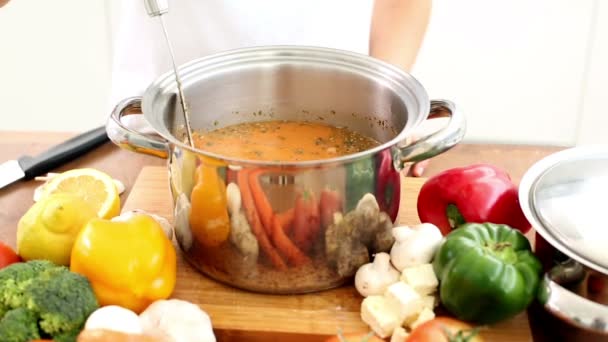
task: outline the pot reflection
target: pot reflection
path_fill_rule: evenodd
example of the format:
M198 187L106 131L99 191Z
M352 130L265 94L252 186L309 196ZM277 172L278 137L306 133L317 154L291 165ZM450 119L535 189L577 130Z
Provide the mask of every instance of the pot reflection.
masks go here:
M344 166L327 168L245 167L229 165L208 157L196 157L193 164L189 152L176 149L170 160L170 169L181 171L171 173L170 180L175 206L175 219L177 240L188 261L198 269L216 280L249 290L276 293L300 293L338 286L352 277L359 266L368 262L372 254L389 251L394 241L391 232L399 205L400 175L393 167L391 154L388 150L373 158L369 157ZM352 201L354 192L358 194L356 200Z

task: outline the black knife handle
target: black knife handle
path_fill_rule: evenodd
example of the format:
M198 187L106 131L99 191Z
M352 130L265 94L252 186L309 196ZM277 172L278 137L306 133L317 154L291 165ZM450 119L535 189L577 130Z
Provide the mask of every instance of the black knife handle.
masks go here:
M26 176L22 179L31 179L46 173L58 167L67 162L72 160L97 147L109 140L104 126L83 133L57 145L35 157L27 156L23 156L17 160Z

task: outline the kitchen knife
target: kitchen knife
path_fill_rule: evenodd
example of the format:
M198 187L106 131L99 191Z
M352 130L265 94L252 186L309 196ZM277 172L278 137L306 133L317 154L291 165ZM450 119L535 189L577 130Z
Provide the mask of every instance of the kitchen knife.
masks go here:
M0 164L0 189L19 180L28 180L46 173L66 162L70 161L99 146L109 140L107 136L105 126L103 126L83 133L55 146L35 157L25 155L15 160L11 160Z

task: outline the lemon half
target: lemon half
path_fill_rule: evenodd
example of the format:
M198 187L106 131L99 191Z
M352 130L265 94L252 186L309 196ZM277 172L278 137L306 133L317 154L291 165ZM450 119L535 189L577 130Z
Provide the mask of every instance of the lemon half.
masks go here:
M78 169L73 169L62 173L54 177L45 185L43 196L59 193L67 193L79 196L83 200L95 211L100 218L109 219L119 215L120 211L120 201L119 192L112 177L101 171L91 168L82 168Z

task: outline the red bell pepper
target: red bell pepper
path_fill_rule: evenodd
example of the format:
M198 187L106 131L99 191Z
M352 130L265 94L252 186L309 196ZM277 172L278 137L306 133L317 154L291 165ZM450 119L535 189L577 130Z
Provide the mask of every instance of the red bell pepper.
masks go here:
M321 221L321 225L323 229L327 229L333 222L333 217L334 213L343 211L342 199L339 192L329 189L324 189L321 193L319 203L320 217Z
M389 150L383 150L378 157L378 176L376 181L375 194L380 210L387 213L393 222L396 220L400 204L400 174L393 166L393 160Z
M505 224L524 233L528 231L531 227L523 213L518 200L518 189L506 172L496 167L485 164L477 164L469 166L447 170L428 179L422 187L418 196L417 207L419 217L422 223L431 223L437 226L444 235L448 234L451 230L466 222Z

